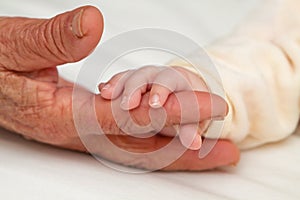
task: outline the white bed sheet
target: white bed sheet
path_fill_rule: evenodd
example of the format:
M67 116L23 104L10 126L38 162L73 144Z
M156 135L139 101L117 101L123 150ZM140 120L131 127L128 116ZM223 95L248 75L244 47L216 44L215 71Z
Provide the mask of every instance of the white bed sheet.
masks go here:
M0 199L6 200L17 199L74 199L203 199L300 199L299 185L300 181L300 170L298 166L300 162L300 132L281 142L243 152L241 160L237 167L228 167L213 171L198 173L164 173L158 172L139 175L135 175L117 172L100 164L93 157L83 154L59 149L25 140L21 137L0 128ZM186 1L176 0L132 0L128 1L120 0L91 1L79 0L68 1L54 0L50 1L40 0L11 0L9 1L0 1L0 15L19 15L33 17L49 17L66 10L74 8L79 5L91 4L100 8L105 16L105 32L103 37L104 41L117 34L129 30L145 27L156 27L174 30L186 35L200 44L206 44L227 33L257 4L260 0L210 0L190 0ZM68 65L60 69L63 76L73 80L82 62L76 64Z

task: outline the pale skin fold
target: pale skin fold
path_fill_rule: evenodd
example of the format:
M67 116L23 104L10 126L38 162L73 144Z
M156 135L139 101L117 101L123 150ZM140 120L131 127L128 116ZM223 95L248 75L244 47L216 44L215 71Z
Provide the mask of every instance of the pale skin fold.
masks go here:
M59 78L56 66L66 63L76 62L86 57L97 45L101 37L103 29L103 18L98 9L90 6L84 6L48 19L34 19L18 17L0 17L0 24L0 126L4 128L20 134L26 138L59 147L83 152L87 151L80 139L74 125L72 106L72 96L73 84ZM111 108L111 101L106 100L99 95L89 94L96 99L95 108L99 123L110 140L118 146L126 150L134 152L151 152L167 144L174 138L158 134L152 137L139 139L123 134L114 121ZM188 150L178 159L161 170L204 170L237 163L239 159L239 150L230 140L218 140L211 152L203 159L198 158L199 151ZM170 156L171 152L167 153L160 158L153 159L131 160L132 158L111 151L104 143L97 148L97 154L116 163L149 169L155 169L159 162ZM213 113L205 107L200 107L199 111L203 118L198 121L194 119L187 119L186 123L197 123L202 120L213 118L215 114L224 117L228 109L224 100L217 97L211 98L211 95L205 92L190 92L182 94L188 98L196 95L198 102L204 102L208 105L223 105L219 113ZM167 113L166 127L179 124L181 115L176 97L171 94L164 106ZM142 98L142 105L131 111L131 115L136 119L136 123L143 125L149 123L148 111L151 107L147 104L149 95L145 94ZM87 99L81 105L92 105ZM82 119L86 118L85 113L81 111Z

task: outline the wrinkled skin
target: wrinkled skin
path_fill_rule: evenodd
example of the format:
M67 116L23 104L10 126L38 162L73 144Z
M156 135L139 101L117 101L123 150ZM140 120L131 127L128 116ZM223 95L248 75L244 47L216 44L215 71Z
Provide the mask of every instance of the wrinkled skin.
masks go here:
M89 55L99 42L103 29L103 19L101 14L95 7L85 6L49 19L10 18L6 17L0 17L0 103L0 126L24 136L25 138L68 149L87 152L79 137L74 124L72 105L72 97L73 85L59 78L56 66L61 64L79 61ZM87 98L81 102L83 106L91 105L89 101L94 98L96 103L95 107L98 121L109 138L115 145L132 152L150 152L165 145L174 138L162 136L158 134L150 138L139 139L123 134L115 123L111 109L111 102L100 97L90 94L91 98ZM187 150L182 156L163 170L203 170L236 163L239 159L239 152L236 146L227 140L219 140L212 151L203 159L198 159L198 151ZM133 162L130 158L111 151L103 143L94 153L115 162L136 167L155 168L158 160L145 159ZM171 96L165 106L168 116L166 125L174 125L180 122L180 112L176 98ZM149 124L148 112L149 108L145 105L134 110L131 114L138 124ZM208 94L198 92L197 97L200 102L212 103ZM204 107L200 109L204 117L211 117L209 110ZM105 136L86 135L86 137L96 137L100 138ZM169 156L173 152L167 152L162 158ZM86 116L82 113L83 122ZM215 101L220 102L220 98Z

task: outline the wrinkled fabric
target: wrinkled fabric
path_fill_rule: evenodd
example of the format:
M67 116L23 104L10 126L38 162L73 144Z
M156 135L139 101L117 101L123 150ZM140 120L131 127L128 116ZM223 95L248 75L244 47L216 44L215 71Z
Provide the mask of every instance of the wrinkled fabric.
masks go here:
M261 7L257 9L230 35L219 40L207 47L208 54L215 64L220 75L226 95L226 99L229 106L229 113L224 122L225 122L221 137L231 139L242 149L252 148L267 143L281 140L294 132L298 124L300 109L300 14L299 10L300 6L300 0L265 0ZM177 60L171 64L190 68L189 64L183 61Z

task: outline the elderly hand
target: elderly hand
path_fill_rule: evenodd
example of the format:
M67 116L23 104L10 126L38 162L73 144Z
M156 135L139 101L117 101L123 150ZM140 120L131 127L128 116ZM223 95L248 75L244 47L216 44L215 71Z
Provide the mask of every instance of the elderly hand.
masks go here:
M61 81L58 76L56 66L61 64L79 61L88 55L97 45L101 37L103 26L102 14L94 7L86 6L62 14L50 19L33 19L16 17L12 18L6 17L0 17L0 126L34 140L48 144L79 151L86 151L86 147L82 144L75 127L72 106L72 97L73 85ZM90 94L96 98L96 107L98 121L110 140L116 145L126 150L136 152L151 152L167 144L172 138L158 135L148 138L137 138L122 134L115 122L111 107L111 102L94 95ZM228 140L219 140L209 154L203 159L198 159L198 151L188 150L178 159L163 169L167 170L203 170L236 163L239 158L239 150ZM159 159L145 159L133 162L128 157L110 151L109 147L102 143L97 149L97 154L115 162L136 167L153 168L160 163ZM167 124L178 124L180 120L180 111L175 97L170 97L170 100L166 103L165 108L168 114ZM136 122L142 124L149 120L145 110L150 109L146 106L142 106L131 113L134 119L141 119ZM197 94L198 101L211 103L209 94L201 93ZM200 108L205 117L210 115L210 111ZM169 152L162 156L168 157L173 152ZM83 105L88 106L90 102L86 101ZM86 116L82 111L82 119Z

